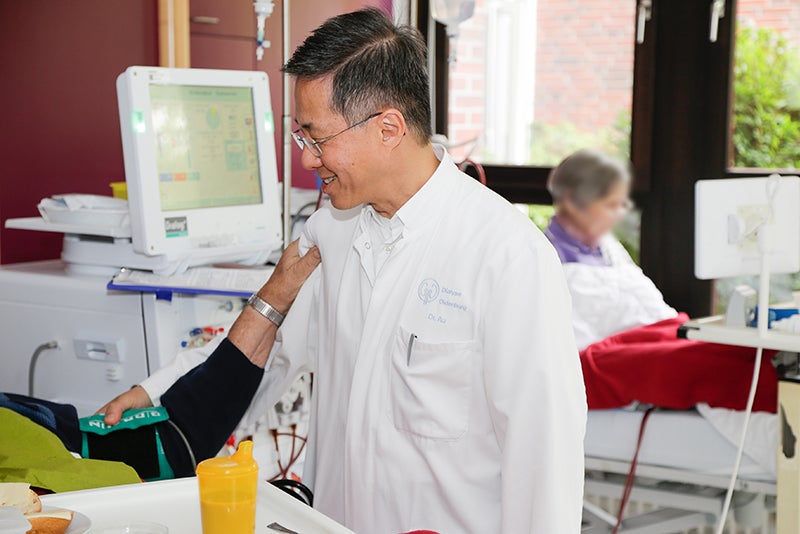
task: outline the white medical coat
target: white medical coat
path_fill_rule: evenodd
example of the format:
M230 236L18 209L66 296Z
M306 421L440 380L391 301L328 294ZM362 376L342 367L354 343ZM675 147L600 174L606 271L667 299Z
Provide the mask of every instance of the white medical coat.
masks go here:
M342 212L327 205L308 220L302 244L319 246L323 263L302 288L281 330L251 411L269 409L299 371L315 372L310 433L304 479L315 491L315 508L360 533L393 533L425 528L443 533L576 533L580 531L583 487L583 442L586 414L584 387L571 324L569 296L560 263L549 242L526 217L499 196L457 170L447 154L437 146L440 167L422 189L396 213L403 223L402 236L377 274L372 268L373 254L364 223L366 206ZM157 394L176 373L164 371L147 392Z

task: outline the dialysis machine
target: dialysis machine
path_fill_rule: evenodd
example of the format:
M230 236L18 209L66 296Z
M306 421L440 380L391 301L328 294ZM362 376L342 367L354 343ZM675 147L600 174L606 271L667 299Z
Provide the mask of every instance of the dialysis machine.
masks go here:
M117 87L129 206L121 210L99 209L80 195L60 198L65 207L60 211L39 205L44 217L6 221L8 227L65 233L62 259L0 267L0 335L5 339L0 389L75 404L80 415L87 415L170 361L201 328L223 329L230 325L243 307L242 298L221 295L172 293L170 300L162 293L108 290L108 281L122 267L146 270L169 278L195 266L224 262L263 264L271 252L281 247L282 236L269 88L266 73L258 72L131 67L118 77Z
M155 293L110 292L105 288L110 276L84 275L71 272L61 260L5 266L0 270L0 334L4 339L2 371L0 375L0 391L24 394L75 405L80 417L93 413L106 402L139 382L171 360L191 338L191 331L198 326L225 327L234 321L242 307L242 299L204 295L174 295L171 301L157 299Z

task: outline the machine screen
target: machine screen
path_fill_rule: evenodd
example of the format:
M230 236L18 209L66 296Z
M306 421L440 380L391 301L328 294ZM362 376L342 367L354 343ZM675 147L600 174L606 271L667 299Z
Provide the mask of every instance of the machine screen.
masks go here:
M225 206L259 204L262 200L262 196L256 140L256 128L252 90L247 87L219 87L152 84L150 93L161 206L162 211L168 211Z

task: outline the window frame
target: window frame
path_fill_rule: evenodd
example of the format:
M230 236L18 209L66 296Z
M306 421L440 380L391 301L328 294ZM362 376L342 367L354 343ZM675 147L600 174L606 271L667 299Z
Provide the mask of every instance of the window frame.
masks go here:
M709 42L710 2L691 0L653 0L651 20L646 24L644 43L635 44L631 130L631 158L635 173L632 196L642 210L641 239L641 265L673 306L694 316L709 315L713 304L712 282L697 280L694 276L694 182L699 179L725 178L767 173L772 171L727 168L728 135L718 135L729 130L733 85L733 53L736 13L735 0L726 0L725 15L719 22L718 37L715 43ZM546 182L551 166L484 165L488 186L513 203L548 203L552 200L546 189ZM440 38L438 28L434 77L437 82L435 132L447 134L447 111L447 39ZM427 28L428 0L420 0L418 14L421 28Z
M634 141L640 135L647 137L652 128L653 88L655 77L652 60L655 38L649 38L640 44L634 43L634 81L632 90L631 147L631 158L635 171L633 187L634 194L649 190L650 143ZM546 187L547 178L553 166L482 164L487 174L487 185L511 202L532 204L551 203L552 199ZM435 58L434 63L435 72L432 82L435 86L434 101L434 133L448 135L448 111L449 45L444 26L436 22ZM418 0L418 26L426 40L428 32L429 0ZM648 23L647 33L655 31L654 24ZM631 25L636 25L635 15L631 20Z

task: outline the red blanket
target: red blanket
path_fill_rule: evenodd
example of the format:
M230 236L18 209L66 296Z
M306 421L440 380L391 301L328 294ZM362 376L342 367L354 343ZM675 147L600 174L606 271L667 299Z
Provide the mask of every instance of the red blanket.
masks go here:
M753 371L756 349L707 343L677 338L677 328L688 320L688 316L682 313L676 318L626 331L589 346L580 354L586 388L589 409L606 409L626 406L635 401L671 409L688 409L698 403L706 402L711 406L740 410L745 408ZM753 411L777 412L777 374L770 360L776 351L764 351Z

